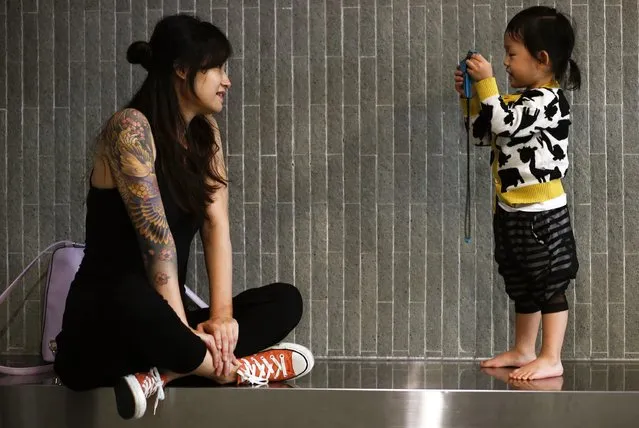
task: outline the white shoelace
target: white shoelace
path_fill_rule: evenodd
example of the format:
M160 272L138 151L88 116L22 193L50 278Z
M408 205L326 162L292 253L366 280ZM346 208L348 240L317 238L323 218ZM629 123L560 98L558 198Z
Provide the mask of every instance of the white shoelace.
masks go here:
M144 381L141 386L146 398L148 398L154 394L156 394L154 405L154 415L155 415L157 407L160 401L165 399L165 393L163 387L164 383L157 368L153 367L149 372L149 376L148 374L144 379Z
M279 355L279 360L273 355L270 356L271 363L263 356L257 357L259 358L251 357L245 358L241 360L244 366L240 368L237 372L245 383L247 382L257 386L266 385L269 381L270 375L275 375L272 377L277 378L281 372L285 378L287 374L286 366L283 353Z

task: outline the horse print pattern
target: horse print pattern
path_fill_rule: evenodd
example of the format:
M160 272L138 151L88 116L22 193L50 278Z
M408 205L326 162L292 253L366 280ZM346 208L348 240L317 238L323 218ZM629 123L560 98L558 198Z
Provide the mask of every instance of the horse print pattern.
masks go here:
M537 149L537 147L531 147L528 146L518 149L520 156L521 162L529 164L529 168L532 174L540 183L548 181L555 178L561 178L561 173L558 167L555 167L553 170L536 168L535 152ZM549 175L549 179L545 178Z
M497 174L501 184L501 193L512 189L547 182L564 177L568 168L568 160L567 151L569 130L571 122L569 105L562 90L557 87L544 87L524 91L514 100L507 102L500 95L493 95L481 101L481 111L472 120L473 137L485 142L488 137L492 140L493 151L491 155L491 163L497 163Z

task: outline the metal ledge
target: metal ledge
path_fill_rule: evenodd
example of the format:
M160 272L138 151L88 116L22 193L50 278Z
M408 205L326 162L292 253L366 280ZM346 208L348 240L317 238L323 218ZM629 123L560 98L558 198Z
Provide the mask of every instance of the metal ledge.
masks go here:
M159 404L157 414L153 416L153 402L150 401L145 417L138 421L122 421L117 414L112 389L101 389L85 393L76 393L56 384L52 376L25 378L0 377L0 427L92 428L111 427L222 427L301 427L305 428L334 427L397 427L488 428L511 427L526 428L577 427L582 428L639 427L639 365L635 363L615 364L566 363L566 377L550 381L515 385L503 383L503 372L494 377L479 370L476 364L452 362L393 362L319 361L311 375L299 380L295 385L273 385L263 388L196 387L168 387L165 400Z
M0 402L1 426L10 428L33 427L61 428L174 427L188 425L194 427L302 427L307 428L336 427L465 427L518 427L522 428L577 427L582 428L637 427L639 415L639 393L472 391L402 390L359 390L213 388L175 388L167 390L167 399L159 405L157 414L153 415L151 402L144 418L137 421L123 421L117 416L112 390L100 390L79 394L56 386L24 385L11 387L0 387Z

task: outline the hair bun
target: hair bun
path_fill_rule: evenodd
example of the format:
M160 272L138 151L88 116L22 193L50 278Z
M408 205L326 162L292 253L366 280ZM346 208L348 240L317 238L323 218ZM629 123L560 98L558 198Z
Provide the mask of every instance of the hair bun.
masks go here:
M136 41L130 45L127 51L127 61L132 64L139 64L143 66L147 71L150 69L152 61L152 51L151 47L149 43L145 41Z

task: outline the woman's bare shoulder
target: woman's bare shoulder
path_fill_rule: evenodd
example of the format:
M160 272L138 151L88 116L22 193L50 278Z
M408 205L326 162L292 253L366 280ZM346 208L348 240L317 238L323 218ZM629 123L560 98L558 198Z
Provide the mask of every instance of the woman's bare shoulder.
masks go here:
M133 127L141 127L145 128L150 127L148 120L142 112L133 108L125 108L116 112L107 120L106 127L109 128L121 130Z
M154 160L156 151L149 122L144 114L136 109L126 108L114 113L107 121L97 143L98 155L108 158L116 158L125 152L140 156L148 157L150 160Z

